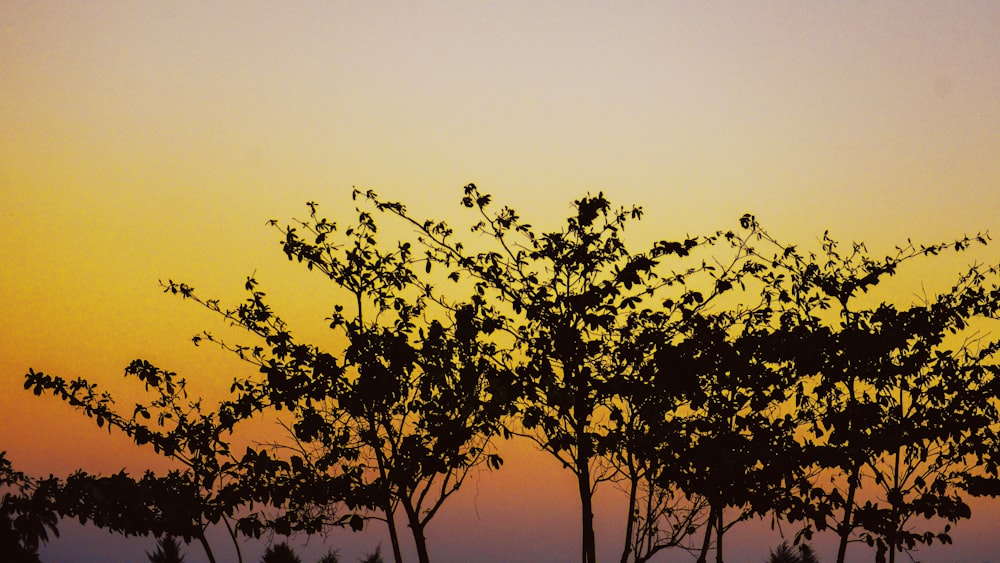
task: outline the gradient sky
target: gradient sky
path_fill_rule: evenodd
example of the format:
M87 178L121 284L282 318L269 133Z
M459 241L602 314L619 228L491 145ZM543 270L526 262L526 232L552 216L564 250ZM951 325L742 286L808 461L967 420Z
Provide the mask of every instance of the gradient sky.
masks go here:
M220 351L190 346L191 334L220 326L205 312L162 294L157 279L182 279L209 295L240 300L243 280L253 271L278 308L307 334L321 326L322 284L285 260L267 220L304 216L304 202L315 199L331 216L349 219L351 187L372 188L423 215L458 220L461 187L471 181L539 226L554 226L576 196L601 189L617 202L642 204L648 213L637 238L672 238L733 227L741 213L752 212L781 239L809 245L826 228L843 240L865 240L877 254L908 238L931 242L1000 225L1000 2L292 2L60 2L0 0L0 449L28 473L139 470L160 460L108 434L55 400L34 398L20 388L27 368L106 383L128 400L140 396L120 378L125 364L139 356L186 375L207 393L226 387L238 366ZM514 445L503 473L484 476L431 526L431 551L440 561L574 560L577 556L577 510L572 480L544 456ZM50 561L135 560L146 546L82 530L47 547ZM1000 550L1000 538L980 533L996 507L982 507L987 516L963 525L951 551L926 551L925 560L985 560ZM901 292L939 288L971 260L998 262L996 245L913 273ZM598 520L602 560L619 550L617 500L607 491ZM774 538L747 524L733 561L760 561ZM352 558L380 541L376 535L335 537ZM106 545L134 547L107 555Z

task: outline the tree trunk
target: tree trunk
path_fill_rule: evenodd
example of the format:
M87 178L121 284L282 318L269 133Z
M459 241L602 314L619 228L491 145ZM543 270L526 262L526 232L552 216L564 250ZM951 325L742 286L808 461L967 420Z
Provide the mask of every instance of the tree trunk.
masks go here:
M401 502L405 511L414 541L417 552L419 563L429 563L429 557L426 545L426 539L424 533L424 525L420 521L418 512L411 506L409 498L404 498Z
M697 563L707 563L707 553L711 543L711 535L714 525L716 512L714 506L710 505L709 517L705 526L706 530L704 536L703 543Z
M718 512L716 526L716 563L723 563L723 545L724 523L724 510L720 509Z
M589 464L585 461L581 461L577 473L579 494L581 499L582 547L582 559L583 563L596 563L596 549L595 536L593 526L593 512L590 479Z
M836 563L845 563L846 550L852 528L852 524L854 501L858 485L858 481L860 466L856 465L852 470L848 483L849 487L846 502L844 516L840 524L838 531L840 538Z
M393 492L388 476L388 462L381 448L381 444L377 438L377 433L376 429L378 426L374 411L369 410L367 414L368 425L368 432L375 438L365 438L374 450L380 477L385 484L383 492L385 496L382 509L384 513L389 532L395 563L403 563L399 541L394 519ZM359 293L358 310L360 319L361 306Z
M385 515L390 537L393 553L395 563L403 563L399 541L394 519L394 511L390 500L383 509Z
M635 473L633 466L633 474L630 478L629 503L628 508L624 547L621 559L621 563L628 563L629 556L633 549L633 534L635 525L638 482L638 478ZM637 544L634 549L639 549Z
M417 551L418 559L419 563L429 563L429 557L426 545L426 540L423 532L423 528L422 526L413 530L413 535Z
M231 526L227 517L223 516L222 519L233 542L234 546L237 556L237 563L243 563L242 552L239 543L237 534Z
M581 376L578 369L571 370L572 380L577 380L573 412L574 420L573 425L576 441L576 472L581 505L582 545L582 563L596 563L596 545L593 524L593 513L591 479L589 462L594 455L593 447L587 427L592 410L589 398L590 388L590 382Z
M210 563L216 563L216 560L208 542L204 534L204 529L202 529L198 535L198 539L202 546Z

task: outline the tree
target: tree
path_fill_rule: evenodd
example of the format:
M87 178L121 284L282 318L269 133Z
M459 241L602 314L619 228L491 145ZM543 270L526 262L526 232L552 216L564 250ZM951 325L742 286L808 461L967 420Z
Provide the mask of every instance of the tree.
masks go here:
M56 483L54 479L39 480L30 477L19 471L14 470L12 463L7 459L5 451L0 453L0 492L4 493L0 501L0 551L13 563L38 563L38 546L49 539L49 531L58 537L58 516L52 504L51 495Z
M187 399L186 380L140 359L132 362L125 370L125 376L137 378L155 398L147 404L137 404L130 410L120 408L111 394L82 378L70 380L29 369L24 386L36 395L48 392L84 413L100 427L117 428L140 446L151 445L156 452L180 463L184 469L171 471L160 476L148 471L138 480L123 472L107 477L93 476L81 470L68 477L53 493L57 512L126 535L167 534L183 538L187 542L197 538L211 562L215 563L215 555L205 535L208 526L222 522L230 533L239 562L242 558L236 531L230 524L230 517L253 500L240 481L241 462L231 454L228 438L235 426L254 414L245 397L223 402L215 408L203 408L201 401Z
M512 432L533 440L575 475L581 505L582 561L593 563L596 557L592 499L595 487L615 474L599 446L607 430L609 396L601 390L617 375L606 371L605 356L615 345L615 333L625 314L662 287L681 284L691 272L673 273L662 278L654 271L661 259L671 255L683 257L705 241L690 238L681 242L660 241L644 253L630 253L621 235L629 221L641 218L640 207L614 209L604 195L587 196L573 202L574 211L561 230L538 233L509 207L494 213L490 207L491 197L471 184L465 187L464 207L477 211L481 220L471 229L494 243L494 249L474 254L466 251L464 243L454 240L452 230L444 223L413 219L399 203L380 201L372 191L366 195L380 210L400 216L417 228L425 247L428 271L433 263L443 264L454 282L469 275L478 294L491 301L490 306L478 309L504 321L503 330L513 341L519 362L506 368L522 388L518 388L520 420ZM686 292L685 299L702 299L697 292Z
M767 563L819 563L819 559L808 544L803 544L799 546L798 553L786 542L782 542L777 548L771 550L770 556L767 559Z
M375 551L360 560L363 563L384 563L380 552L380 547L377 547Z
M800 558L786 542L782 542L777 548L771 550L768 558L767 563L801 563Z
M397 562L402 561L393 516L397 505L403 509L421 561L428 561L424 529L445 500L459 488L470 470L480 464L499 469L502 461L488 444L507 408L504 391L498 389L492 364L498 348L485 338L495 327L475 314L476 302L454 306L449 317L425 321L431 291L410 271L409 245L401 243L395 251L382 252L375 241L376 227L369 214L359 213L359 224L345 230L345 244L332 242L335 225L317 217L312 203L310 220L298 225L311 233L312 240L299 239L294 226L284 230L286 255L322 272L349 295L355 311L349 316L341 303L334 306L329 325L346 337L347 346L336 357L315 346L296 343L280 318L272 313L252 277L245 286L251 297L239 307L224 312L215 300L200 300L187 284L164 283L164 290L196 301L262 338L265 346L230 346L206 333L194 341L212 340L259 367L262 378L238 378L232 385L233 398L205 411L199 401L187 401L184 379L139 359L126 368L126 376L137 377L156 398L125 415L109 394L83 379L69 380L29 370L24 387L37 395L48 391L94 419L98 426L119 429L135 441L180 462L186 468L160 477L148 472L139 480L124 474L98 478L81 471L68 478L60 493L59 512L125 534L167 533L201 542L211 562L216 560L204 534L206 526L222 521L229 530L241 561L237 533L259 536L265 525L284 535L300 529L312 533L327 525L347 525L360 530L369 509L381 510L388 525ZM270 409L293 412L293 442L268 451L249 448L240 459L233 456L226 438L239 422ZM228 519L251 502L283 510L273 519L259 512L244 515L233 528ZM336 514L339 506L346 506L352 512ZM278 451L293 451L291 456L277 456Z
M678 327L720 295L741 284L747 251L732 232L674 242L658 241L641 254L629 251L622 236L627 224L642 217L641 207L615 209L602 193L573 201L573 212L561 230L538 233L509 207L493 213L490 197L471 184L466 186L463 206L477 211L480 219L471 232L484 235L494 248L471 254L446 223L414 219L400 203L382 201L371 191L366 196L381 210L402 217L419 230L428 261L445 265L453 282L468 276L479 294L488 297L493 317L502 319L504 332L513 340L518 362L508 368L524 386L519 392L520 425L512 431L534 441L575 475L581 506L583 562L595 558L592 495L599 482L620 478L628 483L629 509L623 559L645 560L658 550L679 544L698 520L700 499L684 508L672 501L669 485L662 481L662 464L635 455L629 448L667 437L628 435L645 427L632 417L637 412L630 400L640 400L635 379L643 377L643 347L630 342L633 319L658 317L657 328L667 341L678 333ZM730 261L712 264L684 261L696 247L712 245L721 237L730 242L734 252ZM681 267L667 272L660 263L673 256ZM658 296L666 313L652 313ZM645 496L645 512L638 510L640 490ZM661 537L658 520L671 520ZM693 285L698 275L704 274L704 288ZM652 417L669 416L663 410Z
M180 550L180 545L175 537L167 535L157 540L157 549L152 553L147 553L150 563L183 563L184 558Z
M706 561L714 531L716 560L723 561L723 535L731 526L754 515L764 515L779 506L790 488L804 478L801 449L795 438L797 424L795 416L784 408L794 394L793 373L784 362L776 360L776 351L781 335L765 327L769 315L748 315L741 320L729 313L695 315L680 339L657 350L655 361L659 372L652 391L663 401L682 400L687 413L681 419L671 421L667 431L682 438L673 441L674 447L659 450L666 477L689 496L705 500L710 510L698 561ZM737 508L735 517L726 521L725 510Z
M680 547L707 556L712 530L717 530L717 558L721 558L721 532L749 515L766 509L761 498L747 497L736 505L755 500L755 507L725 526L721 524L722 507L728 506L704 487L725 477L720 471L728 469L734 482L729 490L747 492L748 477L764 473L753 469L757 459L776 456L775 443L758 438L756 452L739 462L739 453L721 442L741 437L731 429L743 428L744 437L754 437L753 428L778 424L768 418L782 395L775 392L788 375L775 374L758 352L762 338L758 329L769 317L765 302L747 293L746 279L752 279L763 266L752 260L749 241L759 227L747 216L740 223L746 233L718 232L706 242L726 241L732 254L724 261L717 256L701 269L710 276L701 283L705 293L690 289L662 300L658 307L630 312L617 334L616 345L604 354L616 374L611 382L610 431L606 437L611 458L629 491L629 518L621 561L646 561L662 549ZM703 526L707 529L700 549L691 543L694 532ZM769 497L776 497L781 486L773 483L768 490ZM740 341L732 341L740 325L745 334ZM710 411L712 406L729 409L730 415ZM689 271L687 288L697 287ZM758 420L756 426L745 424L750 419ZM728 302L723 306L714 303L722 298ZM714 476L696 483L711 471ZM753 396L755 404L745 404Z
M161 474L95 476L79 471L61 481L28 479L0 463L6 493L0 506L0 540L30 555L61 514L127 535L150 534L199 540L214 563L204 530L217 522L226 525L241 560L238 535L319 533L334 525L361 529L370 519L386 522L396 563L403 561L396 519L401 511L421 563L429 562L426 527L474 469L502 465L492 443L498 435L528 438L562 463L576 481L580 503L582 561L595 562L592 495L602 482L614 481L629 498L621 562L645 562L663 549L678 547L723 561L723 535L736 523L760 515L802 524L797 542L818 530L834 530L840 538L838 561L843 561L849 541L867 541L882 562L921 543L950 542L949 525L971 515L962 494L1000 495L996 430L1000 342L968 334L975 317L996 317L1000 302L997 270L974 266L951 290L909 307L860 299L907 261L987 240L984 235L931 246L904 245L883 259L872 259L860 243L844 254L827 235L818 255L780 244L747 215L739 220L743 231L654 243L639 253L629 249L623 232L643 211L614 207L601 193L576 200L564 225L539 232L507 207L494 212L490 197L469 184L461 204L478 214L474 242L459 241L447 223L414 219L403 205L366 192L361 201L417 230L416 239L383 243L373 214L356 207L357 221L343 229L309 204L309 218L278 228L285 256L328 279L337 295L325 310L331 335L313 344L301 340L272 308L254 276L246 279L246 300L228 309L183 283L167 281L162 289L199 304L257 339L248 346L201 333L194 343L212 342L258 369L234 379L228 398L210 407L187 397L184 378L137 359L124 371L144 385L152 400L125 408L94 384L29 370L24 388L55 395L98 423L179 462L181 468ZM241 422L260 415L281 416L289 434L282 440L233 454L230 435ZM728 243L724 258L695 259L696 250ZM943 521L945 529L920 529L920 521ZM799 560L816 559L800 548Z
M707 523L707 504L703 498L686 494L677 487L675 465L672 461L689 438L682 431L684 401L674 392L664 393L657 387L662 381L652 359L658 345L671 340L676 332L667 315L657 312L644 311L629 319L622 331L622 345L610 360L618 364L615 399L610 406L610 425L604 448L616 470L617 481L628 494L628 517L621 559L622 563L647 561L659 551L675 547L696 549L690 541L696 531Z
M201 300L187 284L167 283L167 290L198 302L263 339L265 346L230 345L206 333L202 338L214 341L258 367L265 379L236 381L234 388L260 401L253 408L288 409L295 419L292 429L291 457L263 480L272 486L280 472L287 476L278 494L258 490L260 501L285 508L285 515L272 523L281 534L297 529L316 531L313 515L335 506L346 506L352 514L337 521L359 530L371 510L380 511L388 526L396 562L402 561L394 513L402 508L421 562L429 561L424 529L445 501L460 487L471 469L484 464L498 470L503 461L489 445L509 407L508 391L495 364L500 351L488 338L498 325L480 313L483 301L475 299L436 311L428 307L445 302L412 270L410 243L400 242L386 250L376 240L378 229L371 214L358 210L358 222L339 233L337 224L317 215L317 205L310 203L310 218L282 229L286 256L322 274L342 292L345 301L334 305L327 321L345 347L333 352L295 340L284 321L271 310L253 278L247 279L248 300L236 308L223 310L215 300ZM259 533L260 522L244 518L240 529ZM269 461L264 452L249 454Z
M771 550L768 558L767 563L819 563L819 559L807 544L800 545L798 549L798 554L787 542L783 542L776 548Z
M262 558L261 563L302 563L301 560L290 546L285 541L272 545L267 548Z
M908 551L918 543L951 542L947 526L940 532L912 530L914 518L938 518L953 522L972 515L959 493L969 476L983 470L994 477L997 469L981 462L994 438L996 365L990 364L999 345L995 342L972 341L955 346L946 337L964 330L975 315L996 316L998 286L987 287L987 274L995 278L996 271L973 267L952 289L927 302L902 309L886 303L866 308L855 306L855 299L895 272L902 263L921 256L935 255L946 249L963 250L974 242L986 243L983 235L949 243L917 247L909 243L883 259L871 259L861 243L842 256L835 241L824 235L822 254L802 256L792 247L779 247L768 275L784 277L774 296L794 345L787 348L798 372L799 386L811 386L815 401L805 407L809 421L810 450L827 486L816 480L811 488L800 488L800 503L784 514L791 519L808 521L818 530L833 528L840 537L838 562L845 561L847 544L858 529L861 540L876 548L877 561L893 561L896 551ZM859 492L871 486L879 492L861 503Z
M803 544L799 546L799 558L801 563L820 563L818 558L815 553L812 549L808 544Z

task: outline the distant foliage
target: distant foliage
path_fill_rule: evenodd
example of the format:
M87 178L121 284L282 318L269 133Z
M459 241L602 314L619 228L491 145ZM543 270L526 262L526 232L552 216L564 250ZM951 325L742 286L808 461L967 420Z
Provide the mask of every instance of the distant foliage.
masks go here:
M767 563L800 563L799 557L787 543L788 542L784 542L777 547L771 550Z
M819 560L815 554L809 546L804 544L796 548L790 546L784 541L782 544L770 551L770 556L765 563L819 563Z
M380 547L377 547L375 551L360 560L361 563L383 563L383 559L380 552Z
M799 546L799 555L800 563L820 563L818 556L814 553L811 547L807 544L803 544Z
M36 480L14 469L12 463L6 459L6 452L0 452L0 537L0 552L4 557L4 562L17 563L37 563L39 558L37 553L40 543L47 541L49 531L58 536L56 525L58 520L52 497L56 484L54 479Z
M281 542L268 547L265 552L260 563L302 563L302 561L290 546L285 542Z
M183 563L184 558L180 550L180 544L175 537L167 535L157 540L157 548L155 552L151 553L147 553L150 563Z

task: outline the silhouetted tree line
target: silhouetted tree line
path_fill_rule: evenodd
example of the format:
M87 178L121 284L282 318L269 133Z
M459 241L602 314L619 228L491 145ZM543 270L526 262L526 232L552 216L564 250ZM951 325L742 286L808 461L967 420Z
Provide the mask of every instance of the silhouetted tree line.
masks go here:
M795 531L796 544L826 530L839 536L838 563L854 540L874 547L876 561L891 561L921 544L950 543L950 525L972 516L966 498L1000 493L997 466L998 342L968 328L979 318L996 319L1000 298L995 267L973 266L948 290L903 308L865 296L907 263L988 242L985 234L932 245L903 244L886 257L872 257L862 243L843 247L824 233L819 250L804 251L776 240L748 214L731 230L633 249L626 244L625 227L642 217L642 208L616 208L601 193L576 200L565 223L556 230L538 231L510 208L494 209L490 197L469 184L461 202L475 217L469 238L459 237L447 223L414 217L402 204L355 191L357 221L345 227L327 219L309 202L309 217L284 226L273 220L286 256L329 280L343 298L321 310L335 336L320 343L302 342L272 308L255 278L246 279L246 299L232 307L201 296L186 284L167 280L164 291L195 302L253 335L250 343L233 343L203 332L194 343L212 342L257 367L258 375L234 379L228 398L211 408L187 396L184 378L139 359L125 370L150 392L150 402L126 408L92 383L29 370L24 388L57 396L91 418L180 463L180 469L163 474L95 476L80 470L64 479L34 480L0 465L6 492L0 512L2 542L32 552L64 516L127 535L170 536L200 542L210 561L217 561L204 530L219 523L228 530L240 562L239 536L317 534L334 527L361 529L373 520L387 526L395 563L402 563L402 520L421 563L430 561L426 526L474 470L501 470L497 439L529 439L560 462L579 486L582 562L596 562L593 496L599 486L616 485L629 500L621 563L647 561L662 550L688 550L701 562L724 560L724 534L739 522L759 517ZM287 442L232 451L231 437L247 419L277 411L291 418ZM381 240L376 218L400 221L416 233L411 240ZM815 557L788 549L781 557Z

